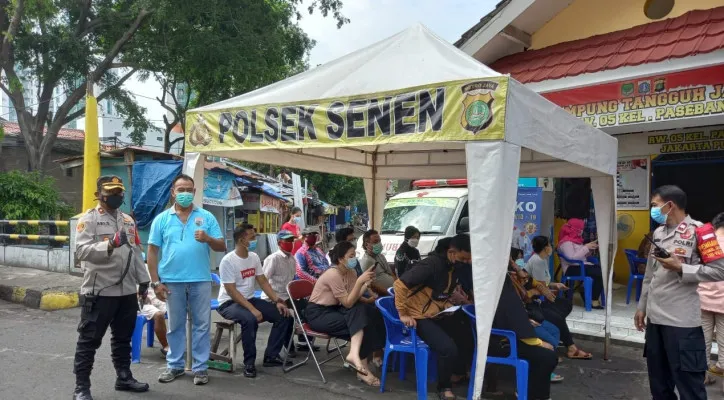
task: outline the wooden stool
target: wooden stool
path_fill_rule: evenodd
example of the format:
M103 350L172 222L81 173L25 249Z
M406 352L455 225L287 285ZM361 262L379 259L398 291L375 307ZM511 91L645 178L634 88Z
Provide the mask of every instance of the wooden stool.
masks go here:
M236 323L229 320L223 320L215 323L216 329L211 347L209 368L217 369L229 372L234 372L236 368L236 346L240 340L240 336L237 338L235 327ZM224 329L229 331L229 347L219 353L219 348Z

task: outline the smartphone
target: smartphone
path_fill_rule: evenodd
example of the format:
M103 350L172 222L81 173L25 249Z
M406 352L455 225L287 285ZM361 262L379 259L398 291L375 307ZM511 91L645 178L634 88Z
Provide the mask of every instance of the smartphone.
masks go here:
M661 247L656 243L654 241L648 234L644 234L644 237L654 246L654 250L653 253L656 257L663 258L670 258L671 256L669 252Z
M371 271L375 271L379 263L375 263L375 264L367 270Z

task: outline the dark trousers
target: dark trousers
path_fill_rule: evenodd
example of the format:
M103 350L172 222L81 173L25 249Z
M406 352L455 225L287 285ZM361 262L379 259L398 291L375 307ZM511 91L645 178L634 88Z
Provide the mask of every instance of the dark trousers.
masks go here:
M707 368L707 358L704 335L702 327L685 328L654 324L648 321L645 338L644 356L647 360L650 388L653 400L676 400L675 387L681 400L706 400L707 396L704 381Z
M306 316L309 326L314 330L331 336L348 340L352 336L361 330L364 331L360 352L360 358L365 359L373 352L384 348L386 341L386 331L381 313L374 305L359 302L350 308L342 306L323 306L310 302L306 308Z
M529 366L528 387L528 398L532 400L535 399L548 399L550 396L550 377L558 363L558 359L555 352L539 346L530 346L519 340L517 345L518 357L528 361Z
M135 325L138 308L136 294L126 296L112 297L99 296L91 310L86 310L84 297L81 295L81 319L77 329L79 334L74 361L74 372L76 376L76 386L90 389L90 375L93 367L95 354L100 345L108 327L111 327L111 356L113 364L117 372L130 371L131 357L131 340Z
M241 338L244 355L244 365L254 365L256 358L256 341L258 326L258 322L255 316L248 310L234 301L227 301L221 305L218 309L219 314L224 318L239 323L241 327ZM267 345L264 356L265 359L277 357L283 346L288 338L289 326L294 322L291 318L282 316L279 312L275 304L258 298L252 298L247 300L262 314L264 322L268 322L273 324L272 328L269 335Z
M591 277L593 279L592 292L592 301L599 300L603 291L603 284L602 271L600 266L590 264L585 266L585 272L587 277ZM566 276L580 276L581 273L579 265L570 265L566 270Z
M438 369L438 390L452 388L451 379L452 374L464 376L472 364L472 354L474 350L474 341L469 317L460 311L455 313L438 318L417 320L417 333L438 357L437 363Z
M550 322L558 328L560 332L560 338L562 343L567 347L573 345L574 343L573 339L565 318L558 311L551 307L542 306L541 309L546 321ZM556 342L554 345L555 346L559 345Z

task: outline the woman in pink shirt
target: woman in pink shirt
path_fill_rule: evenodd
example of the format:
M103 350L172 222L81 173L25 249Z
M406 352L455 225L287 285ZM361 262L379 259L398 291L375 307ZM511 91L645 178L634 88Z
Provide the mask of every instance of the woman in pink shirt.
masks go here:
M724 350L724 282L705 282L699 284L698 291L700 299L702 316L702 327L704 331L707 352L706 354L710 356L715 327L716 329L716 340L719 350L719 356L716 364L709 367L708 373L717 376L724 377L724 356L721 355ZM712 221L720 248L724 249L724 213L720 213ZM706 384L711 384L715 381L707 375Z
M584 244L582 235L584 230L584 221L576 218L571 218L561 229L559 236L559 240L558 251L565 257L570 260L577 260L585 262L585 275L593 279L592 298L592 308L597 309L604 309L601 305L600 298L603 288L603 281L601 267L587 261L587 257L590 255L591 251L598 248L597 242L591 242ZM582 267L578 264L571 264L560 258L561 265L564 275L571 276L580 276Z

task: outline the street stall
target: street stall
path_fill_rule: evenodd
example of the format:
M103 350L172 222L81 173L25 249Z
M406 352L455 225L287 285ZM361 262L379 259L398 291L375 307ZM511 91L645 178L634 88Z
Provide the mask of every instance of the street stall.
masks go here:
M478 346L475 393L480 393L491 326L507 268L516 202L518 177L592 177L600 245L603 271L607 272L615 249L614 202L617 149L617 140L576 118L507 76L500 75L436 36L421 24L389 38L314 69L249 93L211 105L189 111L187 115L187 138L184 171L198 180L203 180L203 163L207 155L359 177L364 179L371 226L380 227L388 179L443 179L467 176L469 187L469 223L473 252L473 273ZM201 204L202 198L198 192L195 201Z

